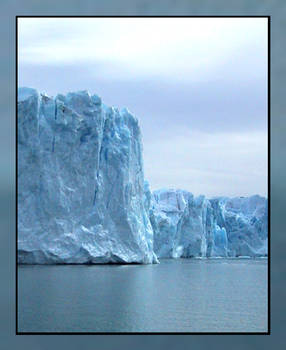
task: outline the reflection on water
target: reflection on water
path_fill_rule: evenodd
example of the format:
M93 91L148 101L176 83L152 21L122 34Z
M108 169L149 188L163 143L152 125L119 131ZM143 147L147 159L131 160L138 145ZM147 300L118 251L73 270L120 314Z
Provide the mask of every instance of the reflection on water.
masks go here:
M222 259L206 260L180 259L178 260L162 260L159 265L113 265L19 266L18 310L19 332L25 332L263 332L267 331L267 259L251 260L226 260Z

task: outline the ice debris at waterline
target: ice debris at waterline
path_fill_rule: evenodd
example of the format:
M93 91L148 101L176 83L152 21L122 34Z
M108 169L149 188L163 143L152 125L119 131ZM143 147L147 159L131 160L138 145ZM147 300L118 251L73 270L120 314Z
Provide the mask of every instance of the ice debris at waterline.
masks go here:
M64 95L58 95L54 98L39 94L36 90L28 88L19 88L18 93L18 262L23 263L36 263L40 264L51 263L147 263L158 262L153 250L153 231L144 204L144 183L141 135L137 119L127 109L121 110L106 107L96 95L91 96L85 91Z
M267 256L268 236L268 213L267 199L258 196L230 198L224 197L208 199L203 196L195 197L186 190L155 190L150 199L150 218L154 233L154 250L159 258L196 257L233 257L246 256L250 257Z
M190 192L178 190L162 190L151 193L148 184L144 182L141 135L137 120L128 110L106 107L96 95L91 96L85 91L60 95L53 98L29 88L19 88L18 93L18 262L29 264L76 263L157 263L157 257L263 256L267 254L267 199L258 196L231 199L223 197L209 200L202 196L195 198Z

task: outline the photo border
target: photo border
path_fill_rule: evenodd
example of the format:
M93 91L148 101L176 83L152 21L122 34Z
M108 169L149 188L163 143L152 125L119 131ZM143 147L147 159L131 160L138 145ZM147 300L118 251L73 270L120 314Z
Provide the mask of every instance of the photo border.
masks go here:
M15 121L16 125L15 130L15 154L16 176L15 186L16 220L16 259L15 263L16 289L15 293L16 303L16 315L15 334L18 335L271 335L271 233L270 218L271 212L270 208L271 198L270 175L271 177L270 164L271 160L270 157L271 151L270 147L271 139L271 134L270 130L271 124L271 43L271 16L259 15L248 15L244 16L228 15L220 15L209 16L205 15L189 16L175 16L167 15L157 16L137 15L124 16L110 15L88 16L73 16L49 15L45 16L39 15L17 15L15 18L15 54L16 58L15 73L15 111L16 109ZM268 138L268 174L267 178L268 198L268 255L267 259L268 273L268 292L267 301L268 317L267 332L21 332L18 328L18 264L18 237L18 102L18 19L20 18L267 18L267 51L268 55L267 76L267 107L268 116L267 120Z

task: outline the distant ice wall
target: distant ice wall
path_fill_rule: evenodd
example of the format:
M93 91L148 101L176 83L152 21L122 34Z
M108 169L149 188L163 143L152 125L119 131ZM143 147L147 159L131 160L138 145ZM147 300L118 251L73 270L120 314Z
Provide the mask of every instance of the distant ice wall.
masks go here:
M267 216L267 201L264 197L257 196L232 198L222 197L209 200L203 196L195 197L188 191L163 189L153 192L150 207L150 220L152 224L154 232L154 249L159 258L172 257L212 257L265 256L268 254L267 249L268 229L267 225L268 221Z

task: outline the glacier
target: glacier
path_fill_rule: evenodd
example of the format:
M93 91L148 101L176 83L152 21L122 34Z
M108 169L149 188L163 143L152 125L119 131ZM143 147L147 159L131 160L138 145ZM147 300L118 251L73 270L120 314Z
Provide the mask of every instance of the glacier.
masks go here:
M103 104L100 97L84 91L73 92L52 97L31 88L18 88L17 133L18 151L17 162L18 202L18 262L22 264L72 264L117 263L159 263L158 258L165 258L266 256L268 244L268 208L267 199L259 196L230 198L222 197L208 199L204 196L195 197L192 193L184 190L163 189L152 192L149 184L144 178L141 131L137 119L125 108L121 110Z
M238 257L242 256L255 257L267 256L268 238L268 202L266 198L256 195L249 197L239 197L233 198L221 197L208 199L204 196L195 197L192 193L182 190L162 189L153 192L150 201L149 214L154 233L154 250L159 258L198 257Z
M149 263L158 262L153 250L153 231L144 203L144 182L141 134L137 119L126 109L120 110L105 106L97 95L92 96L86 91L57 95L54 99L29 88L19 88L18 94L18 263L38 264L69 263Z

